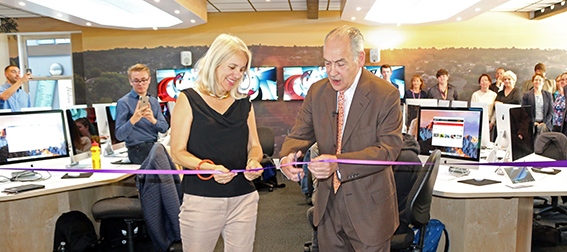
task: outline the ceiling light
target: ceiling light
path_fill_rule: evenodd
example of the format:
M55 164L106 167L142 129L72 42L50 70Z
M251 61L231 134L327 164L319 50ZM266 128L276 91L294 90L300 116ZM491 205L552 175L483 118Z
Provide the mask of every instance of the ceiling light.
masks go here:
M381 23L389 23L393 24L397 23L408 24L415 24L446 20L471 7L482 0L461 0L457 1L451 0L400 0L396 1L384 0L376 0L366 15L365 20ZM427 12L427 16L423 14Z
M91 26L92 24L89 22L86 23L87 26Z
M193 19L189 21L192 23L194 23L197 22Z
M270 2L270 0L266 0L266 2Z
M455 20L460 21L463 19L461 17L456 17L458 18Z
M61 19L62 15L61 13L57 13L57 17L60 17Z
M176 14L180 14L180 10L175 10L174 13Z
M25 2L19 2L20 7L21 6L25 6L26 5Z
M27 0L36 4L64 13L73 13L73 16L102 25L118 27L139 28L162 27L170 27L182 23L181 20L150 4L142 0L122 0L118 1L108 0L84 0L80 1L72 0Z
M361 7L357 7L356 10L356 11L360 11L362 8Z
M161 1L159 0L153 0L157 3L159 3Z
M476 13L477 12L481 10L481 8L475 8Z
M542 8L541 11L541 13L544 13L545 12L545 8Z
M555 4L554 4L550 6L550 9L553 10L555 6Z
M351 17L351 20L354 20L352 21L356 20L356 17Z
M151 28L154 30L158 30L158 28L156 27Z
M561 6L564 6L565 5L565 1L562 1L561 4Z

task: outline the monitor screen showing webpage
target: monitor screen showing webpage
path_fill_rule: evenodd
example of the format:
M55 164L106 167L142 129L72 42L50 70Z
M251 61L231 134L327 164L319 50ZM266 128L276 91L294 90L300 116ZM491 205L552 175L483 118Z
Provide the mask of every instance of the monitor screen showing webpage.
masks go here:
M421 107L419 119L418 139L421 149L421 154L428 155L437 149L441 150L442 156L447 157L475 161L479 161L481 147L482 109L478 108L456 108L434 107Z
M37 161L62 157L69 157L64 120L63 111L59 110L53 110L49 111L21 112L4 113L0 113L0 165L24 162Z

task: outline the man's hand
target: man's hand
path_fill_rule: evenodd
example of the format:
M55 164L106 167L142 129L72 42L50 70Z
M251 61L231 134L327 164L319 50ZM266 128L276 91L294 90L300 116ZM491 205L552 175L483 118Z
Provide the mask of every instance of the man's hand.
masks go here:
M154 118L153 112L151 108L151 104L149 102L145 108L141 108L143 109L142 116L152 123L152 124L156 124L157 123L157 119Z
M301 168L296 168L291 165L286 165L288 164L296 161L301 155L301 151L296 152L298 153L291 153L284 157L280 160L281 162L280 168L283 173L287 178L292 180L293 181L298 182L304 175L303 169Z
M314 177L318 179L325 179L329 177L336 171L338 167L338 163L321 162L317 162L317 161L329 159L336 159L338 158L334 155L323 154L311 160L313 162L308 165L308 167Z

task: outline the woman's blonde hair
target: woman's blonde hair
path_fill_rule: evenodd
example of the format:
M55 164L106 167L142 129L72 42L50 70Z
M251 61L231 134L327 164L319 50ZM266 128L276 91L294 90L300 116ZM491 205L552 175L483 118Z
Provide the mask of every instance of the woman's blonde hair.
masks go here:
M197 68L199 73L195 83L196 86L200 91L207 92L219 97L223 95L219 90L218 80L216 78L216 71L219 66L235 54L239 52L244 52L247 58L247 63L245 72L248 76L251 62L251 53L242 40L234 36L226 34L220 34L214 41L206 53L197 63ZM240 78L234 85L229 95L235 99L241 99L247 97L247 94L243 94L237 91L242 81Z

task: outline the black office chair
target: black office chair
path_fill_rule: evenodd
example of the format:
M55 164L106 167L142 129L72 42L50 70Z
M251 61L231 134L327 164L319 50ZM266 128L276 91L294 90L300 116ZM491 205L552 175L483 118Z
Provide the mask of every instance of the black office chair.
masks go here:
M421 229L420 230L419 244L413 244L414 236L413 231L394 235L391 240L391 251L398 251L406 250L415 251L421 251L424 245L425 231L430 219L430 208L433 194L433 190L436 179L439 166L441 153L439 150L435 150L429 157L424 166L422 171L418 173L417 179L408 196L407 202L408 210L405 217L410 224L415 228ZM445 245L445 251L448 251L448 242Z
M257 128L260 144L262 147L263 154L263 158L260 163L262 167L266 167L270 166L275 167L275 164L272 158L274 152L275 140L274 132L272 128L268 127L259 126ZM268 189L271 192L275 188L281 188L285 187L285 184L278 184L277 179L276 173L276 169L275 168L271 169L264 170L264 171L261 177L254 180L255 185L259 188L263 187Z
M547 132L540 134L536 140L534 149L536 154L537 154L557 160L567 160L567 137L563 133L557 132ZM559 212L563 214L567 215L567 209L563 206L559 205L559 196L551 196L551 204L547 205L542 209L536 212L535 215L536 219L541 219L541 214L547 212ZM567 198L563 198L564 204Z
M115 197L111 198L106 198L95 202L91 209L91 211L95 220L116 219L121 219L125 221L127 225L126 235L126 239L123 239L120 243L128 245L128 252L134 252L134 232L133 223L139 221L143 222L144 220L141 204L139 198Z

